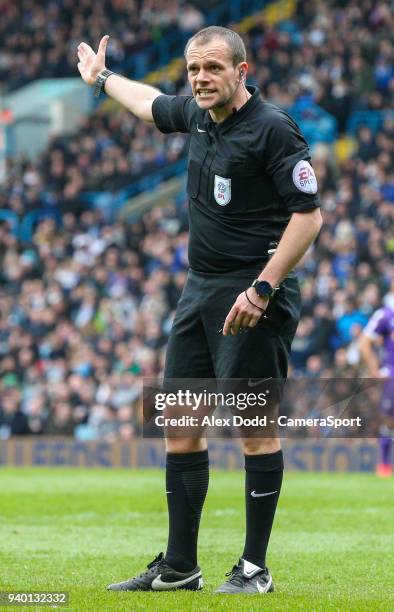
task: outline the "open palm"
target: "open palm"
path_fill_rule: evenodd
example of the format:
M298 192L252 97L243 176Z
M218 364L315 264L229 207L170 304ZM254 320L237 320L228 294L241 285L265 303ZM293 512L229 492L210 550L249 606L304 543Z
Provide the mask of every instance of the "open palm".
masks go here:
M101 39L97 53L96 54L89 45L83 42L80 43L78 47L78 57L79 61L77 66L83 80L89 85L93 85L99 73L105 69L105 56L107 44L109 36L105 35Z

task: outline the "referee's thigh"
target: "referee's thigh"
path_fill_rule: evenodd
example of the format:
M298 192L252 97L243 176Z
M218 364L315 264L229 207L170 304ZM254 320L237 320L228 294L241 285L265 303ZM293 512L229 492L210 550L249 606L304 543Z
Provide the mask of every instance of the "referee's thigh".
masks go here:
M256 327L247 329L235 336L224 336L218 331L239 294L249 286L255 276L233 277L219 277L212 279L209 288L205 293L201 307L203 324L213 360L215 375L218 379L229 378L286 378L291 345L296 331L300 315L301 302L298 281L294 273L283 281L280 288L270 301L265 317L261 317Z
M200 306L204 293L203 280L189 272L183 292L178 304L167 347L164 374L164 379L181 379L185 378L198 379L202 378L207 379L214 378L213 360L201 317Z

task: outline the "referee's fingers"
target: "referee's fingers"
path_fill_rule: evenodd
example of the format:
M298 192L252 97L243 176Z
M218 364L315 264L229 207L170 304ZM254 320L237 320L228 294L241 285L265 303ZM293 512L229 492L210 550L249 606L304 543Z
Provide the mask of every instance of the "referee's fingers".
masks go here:
M249 315L245 315L242 321L241 327L248 328L246 327L250 327L250 322L252 321L253 317Z
M243 321L244 313L239 311L238 312L231 325L230 331L232 335L236 335L238 333L239 329L243 324Z
M231 309L226 318L224 323L223 330L223 335L226 336L230 332L231 328L232 325L236 317L238 312L238 308L234 305Z
M106 49L109 37L109 35L106 35L102 37L100 41L98 50L98 54L105 56Z
M249 314L242 311L238 311L238 313L231 327L231 335L235 335L239 332L241 328L247 328L249 327L249 323L252 317L253 316Z

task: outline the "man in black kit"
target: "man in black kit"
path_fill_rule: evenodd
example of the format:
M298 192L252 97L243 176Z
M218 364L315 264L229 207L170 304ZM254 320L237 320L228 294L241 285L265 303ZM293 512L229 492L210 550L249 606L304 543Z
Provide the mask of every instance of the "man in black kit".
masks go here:
M300 309L300 291L293 269L316 237L322 224L316 182L307 144L294 121L278 107L262 100L258 90L245 84L248 67L243 41L234 31L215 26L202 29L189 40L185 50L188 77L192 90L192 96L168 96L147 85L129 80L105 69L105 53L108 36L102 37L97 54L85 42L78 46L79 72L86 83L95 86L96 96L103 90L144 121L154 123L164 133L181 132L190 133L188 180L190 231L188 279L178 306L167 350L165 379L199 378L234 379L285 378L291 343L297 327ZM208 485L208 452L205 438L168 438L167 443L166 484L169 519L169 535L166 555L161 553L140 576L107 587L112 590L196 590L202 587L201 571L197 563L197 541L200 517ZM242 555L217 593L264 593L273 591L273 581L264 561L282 481L283 459L279 438L254 437L244 439L246 482L246 539ZM273 256L267 257L272 242L278 244Z

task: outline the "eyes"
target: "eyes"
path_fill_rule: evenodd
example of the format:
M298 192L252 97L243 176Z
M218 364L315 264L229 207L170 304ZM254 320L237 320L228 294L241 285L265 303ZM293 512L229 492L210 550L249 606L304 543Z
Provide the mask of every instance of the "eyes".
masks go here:
M216 64L211 64L205 69L209 72L211 72L215 74L219 73L223 68L220 65ZM195 65L192 65L188 67L188 71L189 75L197 75L200 69L199 66Z

